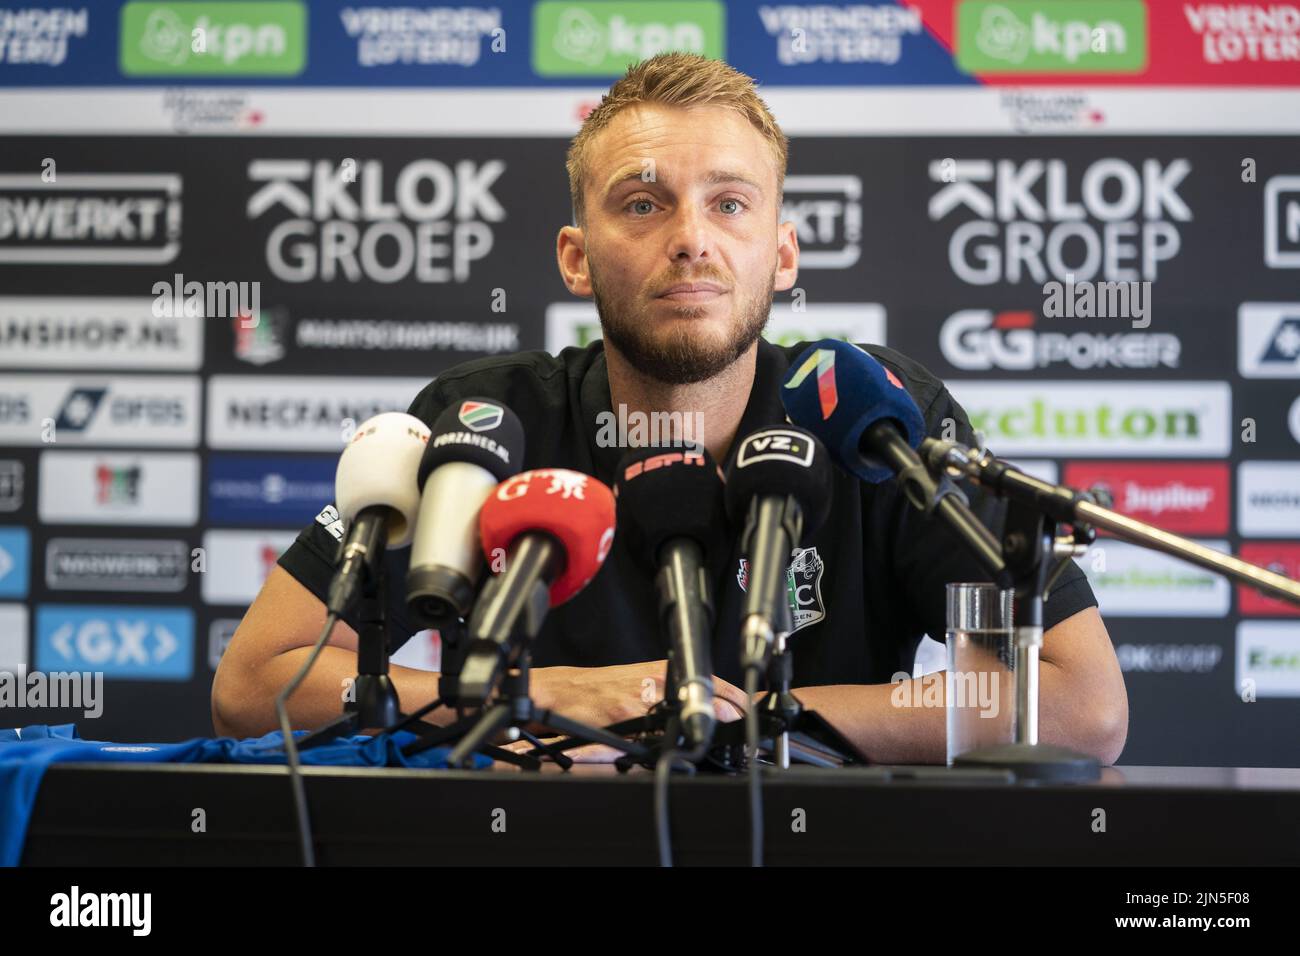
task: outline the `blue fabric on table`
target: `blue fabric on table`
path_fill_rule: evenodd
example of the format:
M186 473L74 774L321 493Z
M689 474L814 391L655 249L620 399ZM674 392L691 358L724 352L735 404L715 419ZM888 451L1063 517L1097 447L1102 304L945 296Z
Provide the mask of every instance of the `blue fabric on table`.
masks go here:
M17 729L0 729L0 866L16 866L20 858L27 828L45 768L53 762L210 763L286 764L279 730L258 738L196 738L177 743L125 744L81 739L73 724L56 725L34 725ZM445 768L449 747L436 747L407 758L400 750L419 737L408 731L375 736L347 736L299 753L302 765ZM481 768L491 765L489 758L475 755L475 766Z

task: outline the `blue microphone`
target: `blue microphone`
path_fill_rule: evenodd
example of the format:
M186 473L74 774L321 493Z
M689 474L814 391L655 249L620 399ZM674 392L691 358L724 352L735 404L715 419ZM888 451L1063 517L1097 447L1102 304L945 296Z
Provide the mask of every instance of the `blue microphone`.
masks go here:
M936 481L916 451L927 436L925 423L919 408L896 375L863 350L842 340L823 339L806 349L792 365L781 390L783 404L791 420L820 438L838 465L867 484L877 484L896 476L907 500L922 513L936 513L954 529L1000 586L1007 587L1011 582L997 538L972 513L965 496L945 473Z

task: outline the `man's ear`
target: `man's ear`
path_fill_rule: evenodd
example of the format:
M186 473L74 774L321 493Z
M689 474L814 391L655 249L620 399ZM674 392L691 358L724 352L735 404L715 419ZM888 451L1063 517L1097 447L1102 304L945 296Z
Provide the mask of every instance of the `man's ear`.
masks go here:
M797 279L799 254L797 227L792 221L778 224L778 236L777 259L773 290L777 292L785 291L793 287Z
M567 225L561 228L557 236L556 247L557 263L562 279L569 291L578 296L588 298L592 296L592 292L585 247L585 235L580 227Z

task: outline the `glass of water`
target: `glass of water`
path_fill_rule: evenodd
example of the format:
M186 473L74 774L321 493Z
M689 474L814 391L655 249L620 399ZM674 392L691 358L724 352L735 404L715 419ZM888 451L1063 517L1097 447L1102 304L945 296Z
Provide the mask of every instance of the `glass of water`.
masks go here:
M957 756L969 751L1015 742L1015 691L1014 684L1015 650L1013 631L1013 591L1000 589L992 583L948 583L947 588L946 644L947 648L946 696L947 764L951 766Z

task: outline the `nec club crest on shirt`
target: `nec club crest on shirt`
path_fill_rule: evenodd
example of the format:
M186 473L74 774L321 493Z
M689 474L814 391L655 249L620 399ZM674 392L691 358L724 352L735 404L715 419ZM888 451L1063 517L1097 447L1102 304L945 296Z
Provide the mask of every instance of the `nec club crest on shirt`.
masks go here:
M787 570L787 599L790 605L793 625L791 633L821 621L826 615L820 586L825 567L816 547L793 549L791 562ZM747 559L741 557L736 578L741 591L747 590L749 570Z
M474 432L484 432L495 428L502 423L504 413L501 406L477 401L464 401L461 406L458 415L459 420L465 427Z

